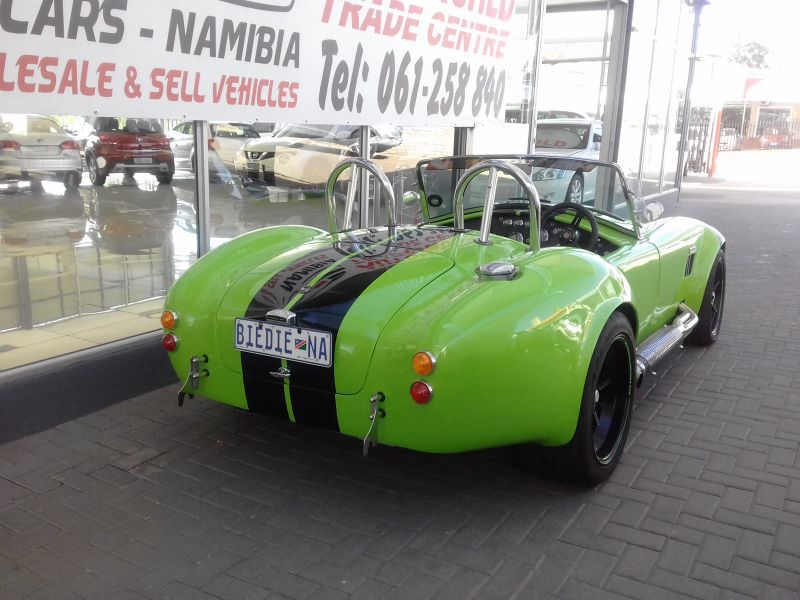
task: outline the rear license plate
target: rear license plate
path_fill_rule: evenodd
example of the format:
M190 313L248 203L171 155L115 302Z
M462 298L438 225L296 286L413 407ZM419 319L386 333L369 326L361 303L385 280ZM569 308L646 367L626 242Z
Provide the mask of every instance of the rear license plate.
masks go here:
M280 325L272 323L245 319L236 319L234 336L235 340L235 348L240 351L263 355L321 366L330 367L332 362L332 337L331 333Z
M258 171L261 165L257 162L248 162L247 165L247 169L252 170Z
M23 154L27 156L52 156L60 154L60 148L51 146L31 146L33 145L23 147Z
M152 158L134 158L134 164L152 164L153 160Z

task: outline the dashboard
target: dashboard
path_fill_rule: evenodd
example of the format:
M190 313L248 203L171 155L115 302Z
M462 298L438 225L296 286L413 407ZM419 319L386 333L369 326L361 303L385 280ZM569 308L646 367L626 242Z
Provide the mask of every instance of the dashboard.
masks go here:
M490 233L504 237L524 243L529 243L530 227L530 221L527 210L495 208L490 229ZM605 239L601 235L592 251L599 255L604 256L616 250L619 247ZM480 230L481 217L465 220L465 228L476 231ZM558 228L558 222L553 226L554 230ZM552 232L547 232L548 237Z

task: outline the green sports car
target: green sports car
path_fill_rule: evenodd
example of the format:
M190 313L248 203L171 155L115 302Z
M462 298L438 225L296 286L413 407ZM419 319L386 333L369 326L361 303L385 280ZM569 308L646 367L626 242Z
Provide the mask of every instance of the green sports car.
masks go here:
M725 290L725 240L715 228L685 217L648 220L649 211L631 194L618 167L611 163L551 156L446 156L417 164L417 188L403 194L403 203L418 202L420 223L399 224L393 190L385 174L370 161L352 158L336 166L326 186L330 231L304 226L267 227L238 237L204 256L176 282L165 302L163 343L183 384L179 399L195 394L244 409L336 431L358 438L365 452L378 443L437 454L501 446L520 446L525 457L580 482L594 484L607 478L622 454L631 420L635 389L666 355L684 342L711 345L719 335ZM592 200L540 195L536 186L591 176L596 183ZM337 182L349 170L372 176L375 192L371 202L359 202L359 186L351 186L342 207ZM352 226L358 212L372 206L373 215L384 214L387 226L362 229Z

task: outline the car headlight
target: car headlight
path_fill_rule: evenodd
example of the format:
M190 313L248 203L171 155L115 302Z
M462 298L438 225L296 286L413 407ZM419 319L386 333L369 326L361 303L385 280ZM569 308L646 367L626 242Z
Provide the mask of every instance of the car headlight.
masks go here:
M562 169L557 169L547 168L538 170L533 174L532 181L542 181L560 179L564 178L567 174L566 170Z
M246 150L245 155L249 160L259 160L264 153L257 151L247 151Z

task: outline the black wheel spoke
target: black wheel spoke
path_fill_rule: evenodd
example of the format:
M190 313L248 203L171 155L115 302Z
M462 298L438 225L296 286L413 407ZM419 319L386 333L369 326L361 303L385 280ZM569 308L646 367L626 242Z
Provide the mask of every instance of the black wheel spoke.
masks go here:
M612 384L612 380L609 378L607 378L600 383L599 383L597 387L597 391L601 393Z

